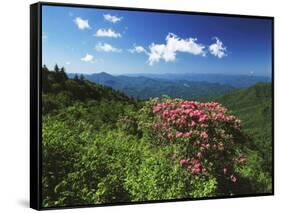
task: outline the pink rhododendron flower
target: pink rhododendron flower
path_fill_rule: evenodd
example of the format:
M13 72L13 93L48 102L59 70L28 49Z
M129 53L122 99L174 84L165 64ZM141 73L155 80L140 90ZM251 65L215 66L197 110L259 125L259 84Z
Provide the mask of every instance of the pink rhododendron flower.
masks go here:
M203 131L205 132L201 132L200 134L200 137L206 139L208 138L208 136L207 132Z
M180 161L180 166L183 167L187 165L188 161L184 159L183 159L181 160Z
M203 156L202 152L198 152L197 155L198 158L201 158Z
M192 121L190 125L192 127L193 127L197 124L192 120Z
M190 132L186 132L184 135L187 137L190 137L192 135L192 131L188 131Z
M224 174L230 174L232 173L231 169L224 166L230 163L237 163L242 164L246 161L246 157L241 154L238 158L236 155L237 152L233 152L240 141L237 141L233 135L233 130L235 129L235 134L239 134L240 128L240 121L234 116L229 114L228 109L216 102L210 102L202 103L194 101L182 100L173 100L167 99L162 102L155 104L151 109L153 116L152 130L155 135L155 141L161 145L165 146L174 144L178 144L183 149L179 156L186 156L187 158L179 161L181 167L186 167L190 173L196 175L207 171L211 171L216 168L222 168ZM232 182L236 182L237 178L233 175L224 177L229 178ZM173 155L171 159L175 160L177 156ZM225 149L227 152L221 152ZM226 163L224 160L230 161Z
M207 125L206 124L202 124L199 126L203 129L207 127Z
M166 136L171 139L172 137L173 139L173 134L171 133L170 133Z
M176 132L176 137L182 137L183 135L183 133L181 132Z

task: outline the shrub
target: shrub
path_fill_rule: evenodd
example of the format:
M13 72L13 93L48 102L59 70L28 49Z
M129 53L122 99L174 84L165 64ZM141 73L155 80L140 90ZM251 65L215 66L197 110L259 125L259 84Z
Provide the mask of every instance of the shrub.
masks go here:
M140 123L151 139L150 140L153 144L160 147L171 146L178 144L180 148L178 152L174 153L180 166L194 176L210 176L215 177L219 185L226 185L225 181L230 185L238 181L238 175L235 171L235 167L242 167L246 160L245 156L242 152L241 147L249 141L248 137L241 131L240 125L240 121L230 114L226 108L219 104L214 102L202 103L191 101L186 101L178 99L172 100L166 98L162 100L152 99L143 110L148 115L140 117ZM223 193L230 193L226 187L217 187L220 189L226 188Z

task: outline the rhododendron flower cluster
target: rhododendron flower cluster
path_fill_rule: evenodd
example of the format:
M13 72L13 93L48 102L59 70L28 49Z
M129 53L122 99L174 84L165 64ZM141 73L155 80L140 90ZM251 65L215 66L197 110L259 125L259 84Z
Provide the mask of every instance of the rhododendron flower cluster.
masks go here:
M191 159L193 160L187 159L188 160L183 159L185 160L180 160L180 166L183 167L187 167L187 168L190 172L191 174L195 174L203 172L206 172L206 168L203 168L201 162L197 159Z
M180 166L187 169L192 174L202 174L207 173L212 170L219 170L224 175L229 175L228 169L232 168L231 164L237 162L243 164L247 159L242 155L236 156L239 143L243 143L243 135L240 126L240 121L234 116L229 113L227 108L218 103L214 102L201 103L201 102L181 100L174 100L166 99L165 101L156 104L152 106L152 112L155 117L155 119L152 125L156 140L155 142L162 145L182 144L182 157L179 161ZM237 178L233 174L227 177L233 182L236 182Z

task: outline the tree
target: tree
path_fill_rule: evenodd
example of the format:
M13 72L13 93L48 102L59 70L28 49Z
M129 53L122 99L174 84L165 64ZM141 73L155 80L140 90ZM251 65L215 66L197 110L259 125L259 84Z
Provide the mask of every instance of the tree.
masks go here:
M65 72L65 68L63 66L60 71L62 78L67 79L68 78Z
M60 70L57 64L55 64L54 69L54 70L56 73L60 71Z
M82 80L82 82L85 78L83 74L80 75L80 80Z
M77 74L74 75L74 80L78 80L79 78Z
M49 71L46 65L43 65L42 70L42 86L43 92L48 92L50 85L49 87L48 77L48 73Z

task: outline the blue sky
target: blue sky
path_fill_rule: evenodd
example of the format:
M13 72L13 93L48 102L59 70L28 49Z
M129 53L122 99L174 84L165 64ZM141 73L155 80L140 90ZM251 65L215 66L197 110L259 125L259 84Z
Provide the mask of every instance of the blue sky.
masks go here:
M256 75L271 76L271 36L272 28L270 19L255 19L232 17L226 17L148 12L97 9L54 6L43 6L42 31L42 41L43 47L42 51L43 61L49 68L53 68L56 63L60 66L64 66L69 73L90 73L107 72L113 74L144 73L162 74L167 73L215 73Z

